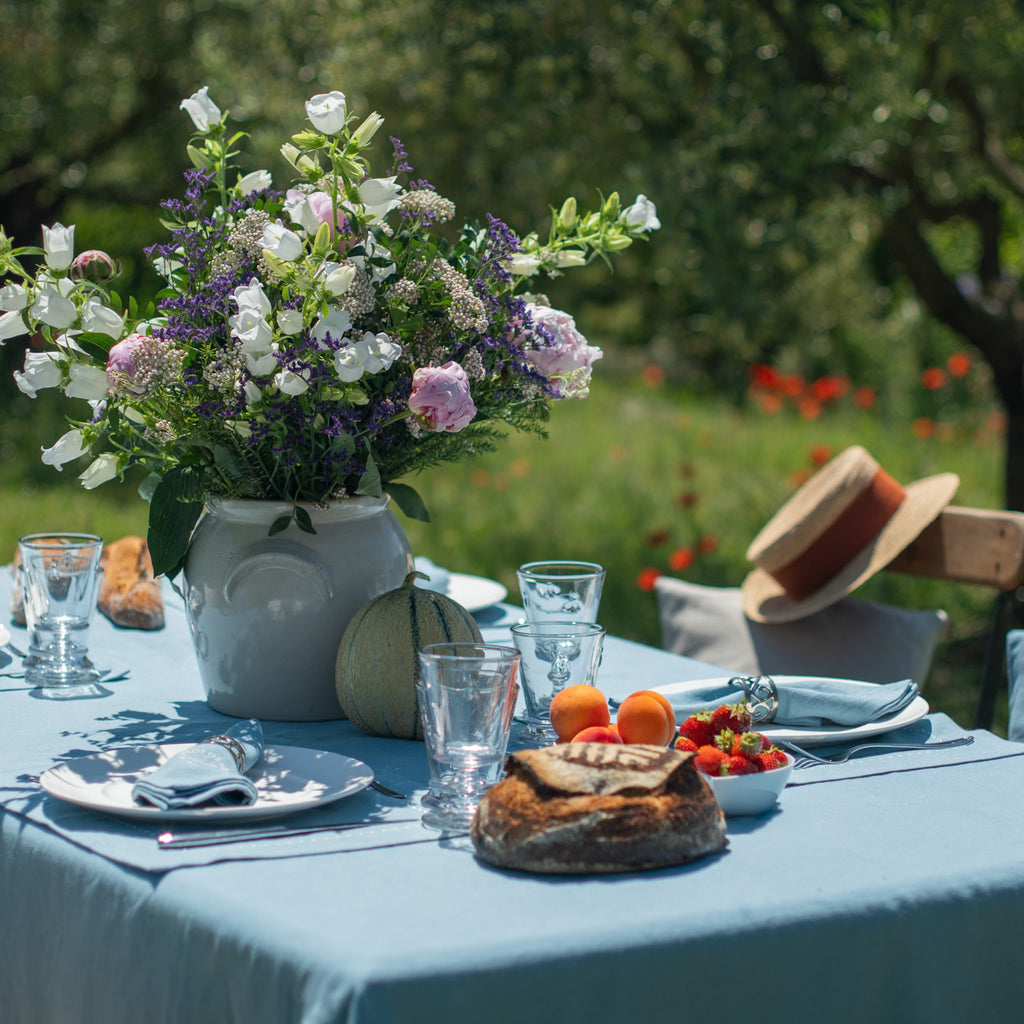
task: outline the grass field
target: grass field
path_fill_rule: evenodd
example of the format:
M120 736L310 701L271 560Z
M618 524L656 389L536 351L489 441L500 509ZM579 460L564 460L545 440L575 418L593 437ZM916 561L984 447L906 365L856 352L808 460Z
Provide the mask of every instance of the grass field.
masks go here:
M497 452L407 480L423 494L432 523L404 522L415 551L451 569L500 579L517 600L515 569L522 561L552 558L596 560L609 569L600 619L612 633L656 645L659 641L655 595L641 587L657 571L712 585L739 585L748 570L744 552L751 539L812 467L812 457L861 443L899 480L906 482L934 472L955 471L961 475L956 504L993 508L1001 506L1002 440L998 433L942 431L927 437L848 404L809 421L789 409L771 416L750 407L738 408L718 399L700 399L636 375L615 376L598 374L588 401L564 403L553 411L549 437L514 436ZM0 552L13 552L18 535L35 530L70 529L95 531L108 538L145 531L147 509L130 484L109 485L87 494L76 484L71 466L60 475L36 462L34 452L57 437L61 424L43 425L39 404L18 401L14 413L3 421L0 444ZM994 594L981 589L883 574L870 581L858 595L912 607L943 607L952 620L925 689L931 704L969 726ZM1001 703L996 727L1002 729L1006 711Z

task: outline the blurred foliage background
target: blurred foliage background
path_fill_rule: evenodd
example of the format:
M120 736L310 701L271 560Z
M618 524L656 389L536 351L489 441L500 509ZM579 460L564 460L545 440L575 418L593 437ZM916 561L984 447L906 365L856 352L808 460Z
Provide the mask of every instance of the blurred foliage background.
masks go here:
M1024 300L1019 291L1024 205L1024 13L1014 0L825 0L388 0L0 0L0 223L19 244L38 244L40 223L76 223L76 249L104 248L124 264L121 294L156 291L141 250L164 237L157 202L180 193L190 121L177 104L202 85L252 138L243 172L266 166L282 187L289 176L277 148L304 123L303 102L314 93L340 88L357 113L382 112L385 133L403 140L416 173L456 203L460 220L494 214L522 233L536 228L571 193L585 207L613 189L628 203L640 191L655 200L664 229L617 260L614 276L600 264L541 286L607 354L598 375L627 382L622 395L603 404L611 434L626 429L625 409L654 432L677 431L686 444L710 424L726 461L742 439L751 455L742 472L775 478L823 434L836 449L869 436L898 476L958 466L985 474L962 490L959 502L1024 508ZM807 378L838 375L877 396L868 418L855 413L828 428L790 418L795 434L774 457L751 437L780 438L778 425L740 428L732 415L748 407L748 368L756 362ZM8 488L59 486L34 457L60 430L59 395L28 401L10 381L25 356L21 338L0 347L0 458ZM937 413L963 425L998 412L998 437L952 458L914 430L914 423ZM772 492L737 531L732 561L697 564L694 579L738 582L743 543L783 497ZM970 386L938 393L920 387L921 373L963 350L974 360ZM655 368L661 412L647 411L628 383ZM714 403L714 416L666 420L663 409L702 398ZM658 487L675 471L664 458L642 463ZM500 572L481 552L476 571ZM654 641L647 626L621 630ZM952 439L971 444L966 427Z
M5 73L0 108L0 223L22 244L37 242L40 222L77 223L79 245L113 249L127 270L121 293L145 286L142 246L162 237L156 203L179 192L189 121L177 104L202 84L252 137L251 161L285 176L277 147L304 123L303 101L314 92L341 88L356 111L382 111L388 133L404 140L416 171L455 201L462 218L494 213L522 232L530 229L569 193L584 204L615 188L627 202L642 191L656 201L665 228L650 246L636 246L608 282L602 268L549 284L552 301L578 311L595 338L624 357L642 348L682 384L739 396L750 361L770 362L808 374L843 373L878 390L887 413L908 413L905 381L968 340L993 369L996 399L1007 408L1011 437L1024 428L1019 296L1024 80L1019 74L1024 18L1012 0L808 3L797 0L402 0L153 0L0 0L0 63ZM1024 469L1008 470L1010 504L1024 508ZM7 345L3 369L21 359L16 346Z

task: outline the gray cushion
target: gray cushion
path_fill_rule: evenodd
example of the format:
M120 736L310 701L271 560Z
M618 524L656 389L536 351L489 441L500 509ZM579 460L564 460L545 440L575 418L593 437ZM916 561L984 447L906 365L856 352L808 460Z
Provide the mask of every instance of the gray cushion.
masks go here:
M1011 740L1024 743L1024 629L1012 629L1007 632L1006 643L1006 653L1009 693L1009 712L1007 736Z
M663 648L741 674L802 674L882 682L911 678L920 686L927 675L937 641L949 618L944 611L914 611L848 597L813 615L795 622L768 625L751 621L742 613L739 588L706 587L670 577L660 577L656 584Z

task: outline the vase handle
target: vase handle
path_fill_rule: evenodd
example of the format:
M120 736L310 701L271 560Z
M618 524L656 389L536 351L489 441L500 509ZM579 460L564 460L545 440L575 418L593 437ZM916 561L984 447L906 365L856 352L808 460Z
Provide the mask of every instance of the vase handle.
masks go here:
M297 545L289 548L265 549L243 557L232 569L225 580L223 590L225 600L230 603L239 586L261 573L290 574L299 577L324 603L334 596L334 588L329 572L319 560Z

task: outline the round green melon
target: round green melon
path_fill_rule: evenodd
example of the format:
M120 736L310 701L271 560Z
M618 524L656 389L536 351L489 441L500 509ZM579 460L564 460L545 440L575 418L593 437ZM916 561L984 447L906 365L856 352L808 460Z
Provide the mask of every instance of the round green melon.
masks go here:
M357 612L342 635L336 662L336 688L339 701L346 716L361 730L371 735L394 738L422 739L422 727L415 684L420 676L418 651L430 643L482 642L481 632L471 614L455 601L439 593L416 587L415 581L422 573L411 572L399 588L372 599Z

